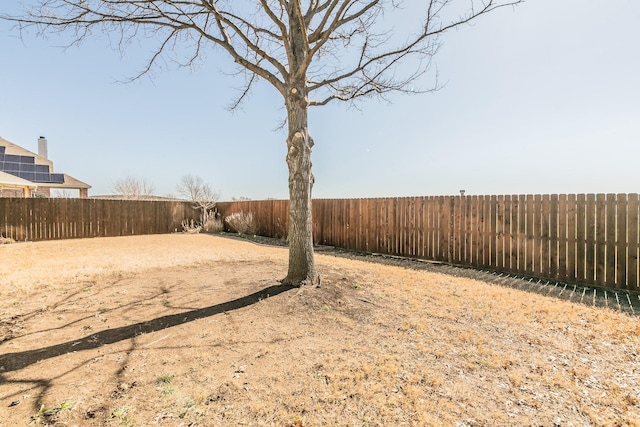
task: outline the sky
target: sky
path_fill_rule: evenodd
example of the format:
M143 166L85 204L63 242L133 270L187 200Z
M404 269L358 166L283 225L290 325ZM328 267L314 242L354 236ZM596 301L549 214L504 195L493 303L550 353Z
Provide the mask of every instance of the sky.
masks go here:
M434 62L442 87L435 93L391 96L388 101L366 100L355 108L339 103L311 109L309 129L315 141L312 157L315 180L313 198L351 198L450 195L465 189L467 195L496 194L638 193L640 188L640 0L529 0L515 8L504 8L445 35ZM240 197L288 199L285 132L279 128L285 113L280 95L266 84L259 85L237 112L226 109L243 82L230 74L228 57L210 51L205 62L191 69L168 66L132 83L121 83L141 70L149 53L142 41L122 54L110 47L108 35L99 34L80 46L62 50L64 40L54 36L39 39L33 31L20 37L9 22L0 21L0 136L36 153L38 136L45 136L54 168L92 185L89 195L113 194L113 183L129 175L154 185L157 195L174 195L178 181L186 174L199 176L220 193L222 201ZM21 0L2 0L0 13L19 13ZM433 72L420 82L423 88L432 86Z

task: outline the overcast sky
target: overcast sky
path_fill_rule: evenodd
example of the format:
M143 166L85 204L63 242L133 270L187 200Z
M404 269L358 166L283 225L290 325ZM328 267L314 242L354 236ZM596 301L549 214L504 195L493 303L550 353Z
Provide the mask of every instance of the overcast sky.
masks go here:
M529 0L515 9L505 8L446 35L435 62L443 88L433 94L391 97L391 102L365 101L357 111L339 103L310 110L310 131L316 143L312 157L315 177L314 198L372 197L457 194L461 188L472 194L636 193L640 191L640 0ZM35 152L38 136L46 136L56 172L64 172L92 185L90 195L110 194L115 180L131 174L154 184L159 195L174 193L176 184L184 174L198 175L221 192L223 201L242 196L254 199L288 198L285 133L277 128L285 113L279 95L267 85L259 85L241 109L231 114L226 108L242 82L229 75L228 59L212 51L204 64L192 70L169 67L131 84L117 83L140 70L148 53L143 47L130 49L123 56L109 47L107 36L99 36L77 48L62 50L60 38L38 39L32 31L20 39L9 23L0 21L0 136ZM0 13L18 13L21 0L2 0ZM420 83L429 88L432 74Z

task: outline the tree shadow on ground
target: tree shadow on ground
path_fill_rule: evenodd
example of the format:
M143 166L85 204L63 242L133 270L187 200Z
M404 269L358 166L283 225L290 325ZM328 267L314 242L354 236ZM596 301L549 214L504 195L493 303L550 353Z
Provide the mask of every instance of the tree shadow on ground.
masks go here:
M65 303L73 301L72 297L83 294L81 290L58 302L43 308L38 309L24 315L17 315L12 317L8 320L4 320L0 319L0 328L4 327L6 328L15 325L19 325L32 318L49 310L55 310ZM62 325L48 328L28 333L19 334L5 334L5 336L0 336L0 343L11 341L18 338L22 338L31 335L61 330L82 322L90 318L95 317L95 314L89 314L85 316L77 318L70 322ZM169 290L165 287L161 287L159 292L145 298L143 298L118 306L118 309L135 307L136 305L156 299L169 293ZM0 368L3 366L0 363ZM82 301L80 299L76 301Z
M280 294L296 287L289 285L280 284L270 286L246 296L230 301L199 309L160 317L150 320L116 328L104 330L87 336L83 338L42 348L0 355L0 384L5 381L2 374L23 369L37 362L70 353L98 348L106 345L134 338L139 335L153 332L188 323L192 321L212 316L221 313L238 309L252 305L262 300Z

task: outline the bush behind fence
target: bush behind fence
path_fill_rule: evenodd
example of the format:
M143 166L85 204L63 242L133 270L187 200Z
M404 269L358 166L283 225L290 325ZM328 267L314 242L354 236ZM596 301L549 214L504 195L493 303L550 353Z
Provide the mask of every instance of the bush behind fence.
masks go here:
M55 198L51 199L25 198L0 198L0 235L19 241L32 241L62 239L118 236L167 233L182 230L181 221L186 220L198 220L199 214L189 202L92 199L73 199Z
M314 243L354 250L439 261L535 277L582 284L639 291L639 207L638 194L581 194L569 195L450 196L366 199L318 199L313 201ZM258 234L273 237L283 237L288 229L288 200L220 202L217 207L222 216L241 211L252 212L257 223Z

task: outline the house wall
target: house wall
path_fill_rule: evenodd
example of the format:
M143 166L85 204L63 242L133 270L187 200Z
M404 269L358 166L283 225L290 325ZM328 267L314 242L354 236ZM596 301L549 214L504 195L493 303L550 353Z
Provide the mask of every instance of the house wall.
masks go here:
M0 189L0 197L21 197L19 198L25 197L24 190L20 189Z

